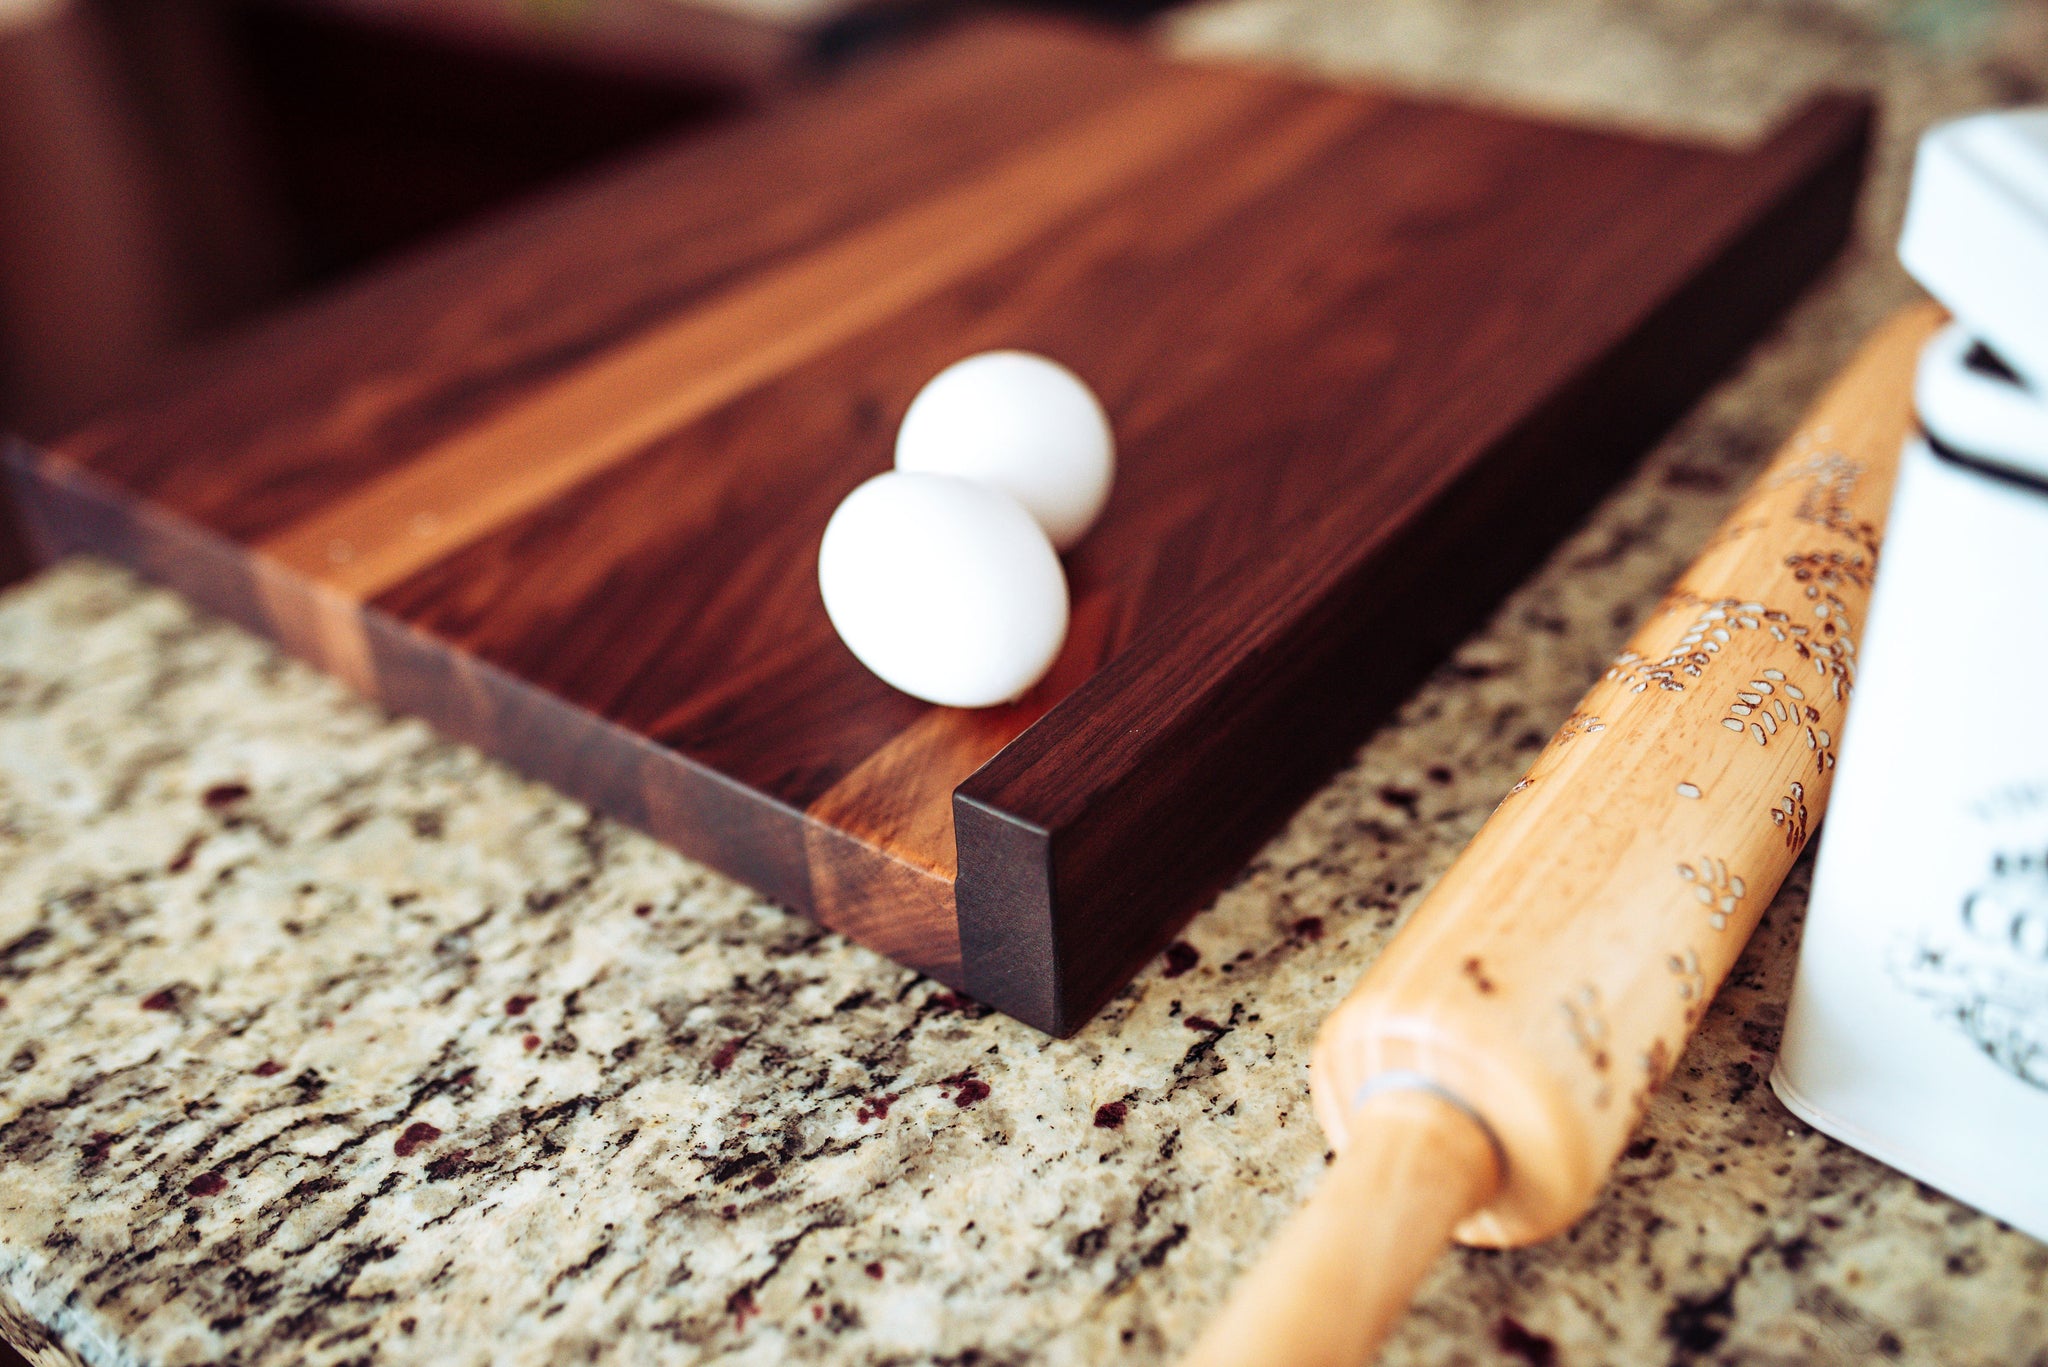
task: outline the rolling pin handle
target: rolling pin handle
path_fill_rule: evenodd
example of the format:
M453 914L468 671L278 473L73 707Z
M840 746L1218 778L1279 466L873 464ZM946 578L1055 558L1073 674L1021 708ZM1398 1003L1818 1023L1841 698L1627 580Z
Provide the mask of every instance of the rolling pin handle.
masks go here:
M1305 1206L1289 1221L1187 1358L1183 1367L1355 1367L1368 1362L1403 1314L1415 1290L1451 1242L1452 1229L1491 1200L1505 1175L1495 1137L1464 1104L1431 1085L1405 1085L1397 1080L1367 1092L1350 1128L1353 1139L1340 1153Z

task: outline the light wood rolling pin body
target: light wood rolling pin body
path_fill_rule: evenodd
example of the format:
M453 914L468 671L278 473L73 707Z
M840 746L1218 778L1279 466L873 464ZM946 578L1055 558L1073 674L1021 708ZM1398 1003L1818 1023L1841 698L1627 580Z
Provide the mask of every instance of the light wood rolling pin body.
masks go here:
M1310 1202L1287 1226L1194 1351L1193 1364L1354 1364L1370 1357L1448 1241L1507 1247L1555 1235L1585 1212L1821 815L1857 667L1855 651L1901 444L1909 429L1916 356L1942 318L1930 305L1905 311L1873 336L1457 861L1322 1029L1311 1069L1317 1115L1340 1154Z

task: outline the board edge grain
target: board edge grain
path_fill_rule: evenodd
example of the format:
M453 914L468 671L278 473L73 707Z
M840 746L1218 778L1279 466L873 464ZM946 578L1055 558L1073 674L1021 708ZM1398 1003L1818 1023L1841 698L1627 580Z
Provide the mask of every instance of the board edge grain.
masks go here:
M819 822L792 808L483 661L460 656L444 643L373 607L363 606L198 524L137 499L88 468L12 437L0 449L0 468L34 560L45 565L72 553L95 554L178 592L201 609L265 638L285 653L336 677L358 695L385 708L420 717L439 731L751 887L764 897L955 988L961 985L957 930L949 896L936 897L933 875L908 867L875 870L879 885L893 894L885 904L817 894L810 858ZM621 776L620 756L633 757ZM869 864L886 857L870 849Z

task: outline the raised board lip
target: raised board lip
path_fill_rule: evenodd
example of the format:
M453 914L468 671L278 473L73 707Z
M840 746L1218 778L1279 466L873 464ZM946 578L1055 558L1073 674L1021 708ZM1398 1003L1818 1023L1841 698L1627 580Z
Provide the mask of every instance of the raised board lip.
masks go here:
M1043 837L1072 823L1053 814L1034 817L1005 812L988 789L1004 782L1005 758L1055 734L1081 716L1102 716L1107 710L1093 697L1075 702L1100 679L1117 671L1131 657L1165 657L1178 654L1188 624L1211 611L1206 604L1189 603L1149 626L1089 674L1089 680L1055 704L958 786L960 797ZM1874 109L1870 99L1852 92L1829 90L1812 95L1753 147L1735 149L1733 155L1750 163L1783 158L1786 183L1750 186L1755 204L1767 205L1812 173L1805 157L1809 147L1828 148L1864 137ZM1358 559L1369 556L1382 538L1394 533L1413 511L1425 508L1463 471L1446 462L1429 485L1412 493L1398 514L1377 530L1374 540L1352 543ZM1355 509L1349 504L1314 511L1275 531L1276 539L1305 533L1317 541L1329 539L1326 528L1358 519ZM1709 244L1703 254L1711 259L1728 250L1750 227L1753 204L1731 214L1721 239ZM1100 795L1093 792L1073 800L1086 804ZM1235 564L1224 571L1218 582L1236 572ZM1421 445L1421 438L1411 435L1406 441Z
M1016 974L1014 943L1021 931L1047 947L1043 956L1058 965L1072 918L1059 895L1059 846L1080 839L1114 792L1129 785L1134 764L1094 766L1081 784L1064 783L1050 805L1029 792L1034 770L1051 753L1099 755L1075 735L1090 728L1150 731L1144 750L1155 755L1234 683L1247 659L1275 644L1322 605L1325 592L1309 593L1241 646L1230 667L1215 674L1171 665L1202 660L1195 625L1218 611L1212 595L1154 622L955 789L955 830L977 832L975 863L1005 864L1010 879L1044 887L1037 906L1023 906L981 867L970 868L969 841L961 840L956 895L968 992L1061 1037L1085 1024L1115 985L1075 993L1068 973ZM1786 199L1846 173L1847 193L1832 206L1835 231L1825 229L1804 274L1823 266L1847 237L1875 115L1874 100L1853 90L1827 89L1812 94L1752 146L1728 149L1731 159L1772 170L1746 183L1747 201L1730 209L1718 235L1700 243L1700 268L1676 274L1670 293L1649 306L1597 359L1609 360L1699 286L1698 280L1750 245ZM1391 517L1363 542L1334 531L1358 520L1356 510L1343 504L1302 518L1279 535L1297 532L1324 548L1332 577L1354 576L1412 527L1412 515ZM1134 680L1147 673L1204 681L1197 694L1179 706L1158 714L1130 695ZM1425 510L1474 468L1471 461L1441 466L1436 479L1409 499L1410 509ZM1159 944L1197 907L1192 904L1152 933ZM1699 388L1740 355L1739 349L1710 367ZM1233 595L1249 609L1265 595L1261 588ZM1791 303L1789 295L1766 306L1764 322ZM1508 427L1479 444L1486 449L1513 436ZM1216 587L1231 596L1228 571Z

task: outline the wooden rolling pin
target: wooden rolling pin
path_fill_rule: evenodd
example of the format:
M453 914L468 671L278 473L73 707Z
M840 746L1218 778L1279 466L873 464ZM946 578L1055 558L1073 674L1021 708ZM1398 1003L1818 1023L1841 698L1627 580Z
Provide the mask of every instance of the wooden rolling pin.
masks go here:
M1311 1070L1317 1115L1339 1154L1316 1192L1237 1290L1190 1357L1196 1367L1319 1367L1368 1361L1450 1240L1494 1248L1538 1241L1565 1229L1591 1206L1617 1157L1815 826L1825 805L1856 670L1856 647L1900 448L1912 422L1911 386L1919 348L1942 321L1935 307L1909 308L1874 334L1674 588L1321 1031Z

